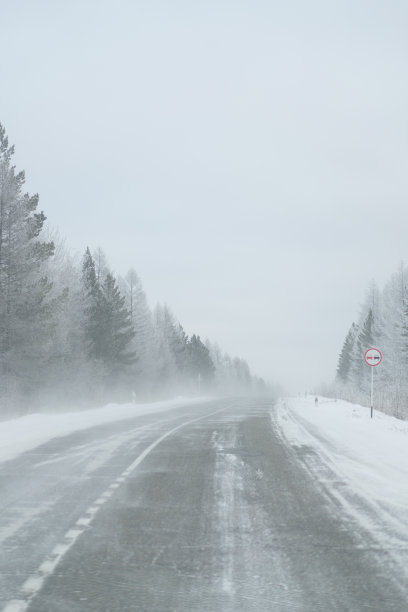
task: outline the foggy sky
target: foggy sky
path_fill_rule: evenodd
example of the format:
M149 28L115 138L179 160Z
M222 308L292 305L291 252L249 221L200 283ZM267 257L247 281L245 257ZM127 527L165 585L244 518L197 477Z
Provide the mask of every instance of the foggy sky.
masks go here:
M40 207L75 251L102 246L115 273L124 274L134 266L142 280L150 302L167 302L187 331L218 342L224 350L247 359L253 372L300 392L334 376L339 351L372 277L381 285L407 256L408 185L407 124L408 92L408 5L402 1L242 1L226 2L110 1L66 2L5 0L1 3L2 43L0 94L0 119L16 149L16 167L26 170L28 191L40 193Z

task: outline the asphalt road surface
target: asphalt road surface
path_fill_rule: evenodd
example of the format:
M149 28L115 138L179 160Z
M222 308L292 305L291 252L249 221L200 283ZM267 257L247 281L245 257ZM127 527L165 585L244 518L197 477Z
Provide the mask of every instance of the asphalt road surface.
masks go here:
M273 417L273 401L264 399L225 399L119 422L59 438L0 467L0 612L238 612L319 612L354 611L403 612L408 610L408 586L386 551L370 540L370 536L348 520L329 493L305 467L304 458L312 449L290 447L280 435Z

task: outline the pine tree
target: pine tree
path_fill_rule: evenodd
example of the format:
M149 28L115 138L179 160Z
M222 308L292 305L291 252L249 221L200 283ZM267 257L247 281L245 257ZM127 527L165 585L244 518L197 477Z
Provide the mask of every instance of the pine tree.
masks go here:
M135 351L129 350L129 345L136 334L132 325L130 313L125 306L125 297L121 295L114 277L108 272L104 281L102 288L102 305L103 335L101 339L101 351L99 356L107 366L109 374L114 374L119 372L124 366L133 364L136 360L136 355Z
M356 339L357 331L357 325L353 322L351 327L347 335L343 344L342 350L339 357L337 369L337 378L344 383L349 382L349 377L352 364L353 347Z
M359 338L361 345L363 348L364 352L370 348L372 348L374 343L373 331L374 323L374 318L372 309L370 308L367 315L365 319L361 330L359 334Z
M41 382L42 373L47 357L47 348L53 323L53 301L49 298L52 285L45 273L44 264L54 253L54 243L42 241L40 237L46 217L43 212L36 212L39 200L38 195L31 196L23 191L25 179L24 171L15 175L15 168L10 164L15 148L9 147L4 128L0 124L0 375L3 380L2 389L10 401L22 395L27 395L35 390Z
M106 276L109 272L106 256L102 248L98 247L93 253L92 257L94 262L96 278L97 282L102 285Z
M379 377L386 395L386 402L392 409L393 414L400 416L405 410L408 393L407 377L408 361L408 356L405 350L404 328L406 324L405 309L405 304L407 300L407 292L405 284L406 271L401 264L397 273L393 274L383 290L383 303L381 348L383 352L383 361L378 370Z
M164 333L170 351L171 357L176 369L176 376L180 381L186 373L187 355L187 345L188 339L181 324L176 319L167 306L165 304L162 315L163 316L162 323Z
M233 364L235 372L235 376L238 384L238 389L242 391L248 391L251 386L251 377L249 367L247 363L243 359L237 358L233 358Z
M48 388L44 389L44 402L53 402L57 399L59 405L64 404L68 407L85 404L96 395L92 387L94 380L94 374L92 364L88 357L87 348L85 340L85 322L83 289L81 281L81 269L65 247L64 243L54 230L52 238L56 246L55 256L47 264L48 274L53 280L52 294L58 298L56 327L52 345L50 349L50 363L47 374L47 382Z
M154 310L154 314L155 336L153 349L156 361L156 376L155 385L156 389L167 390L172 389L177 376L177 367L174 353L171 344L172 327L171 323L172 319L171 315L167 307L157 304Z
M188 370L192 378L195 379L199 374L201 378L206 384L213 380L215 372L215 368L208 349L202 342L200 336L192 335L187 344L188 364Z
M367 349L373 347L374 343L373 333L373 323L374 325L372 309L370 308L361 325L357 327L357 334L351 352L351 361L349 374L351 382L354 384L355 388L364 393L368 392L370 384L370 376L369 369L364 360L364 355Z
M135 335L129 310L125 307L125 297L121 295L117 284L112 274L107 271L102 284L98 281L95 262L88 247L84 256L82 270L82 280L84 296L85 330L85 335L89 357L97 363L103 364L105 372L108 376L119 372L125 366L133 364L136 359L135 351L128 348Z
M92 359L101 359L104 351L104 325L103 298L101 288L96 276L95 263L88 246L84 255L82 266L82 279L83 301L84 323L84 335L88 356Z
M158 364L159 357L157 348L158 342L157 333L153 321L153 316L148 304L147 299L140 280L135 270L131 268L124 279L119 279L121 293L126 297L126 306L130 313L132 324L135 334L130 347L136 353L137 359L132 369L133 383L133 389L139 394L144 395L150 395L153 386L157 380Z

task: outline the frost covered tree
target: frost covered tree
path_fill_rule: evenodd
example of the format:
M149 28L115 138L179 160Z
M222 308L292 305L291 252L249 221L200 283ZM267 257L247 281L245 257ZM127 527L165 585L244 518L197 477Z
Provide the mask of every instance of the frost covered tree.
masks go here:
M178 347L177 336L177 328L178 324L174 316L166 305L157 304L154 310L155 337L153 350L156 357L158 367L156 372L157 378L155 382L156 386L162 386L165 388L174 388L180 381L180 355L177 354Z
M103 284L104 280L109 272L109 269L106 256L102 248L98 246L98 248L94 250L93 255L92 255L94 263L96 279L99 284Z
M188 364L188 371L191 377L195 379L200 375L203 382L208 386L213 380L215 372L215 368L208 349L198 336L192 335L187 344Z
M380 341L384 358L379 370L379 377L394 408L394 413L399 416L405 409L406 399L408 395L407 380L408 356L405 350L404 329L406 325L406 316L405 312L407 297L407 293L405 284L406 272L401 264L397 273L392 276L384 288L382 300L383 305L382 316L382 332Z
M360 391L367 392L370 385L370 378L371 374L364 360L364 355L366 351L374 345L374 337L373 333L374 321L374 317L372 308L369 308L367 313L359 326L353 349L352 356L353 357L351 371L352 369L353 382Z
M353 387L365 396L370 391L370 370L364 360L364 355L367 349L373 347L378 340L381 333L382 326L381 321L381 302L378 289L374 281L372 281L366 293L365 298L360 311L358 322L353 329L355 333L354 340L350 353L350 365L348 373L347 381L350 387Z
M253 376L248 365L245 360L238 358L231 358L227 353L223 353L216 343L214 344L207 340L205 344L210 354L215 369L214 376L214 384L217 391L227 394L260 394L265 395L270 392L270 389L264 381Z
M9 146L4 128L0 124L0 371L3 405L21 400L35 390L46 368L48 343L53 329L55 303L50 297L52 282L46 277L44 263L54 254L54 244L40 239L46 217L43 212L37 212L39 198L23 192L25 177L24 172L15 173L15 168L12 164L14 148Z
M244 388L250 388L251 384L251 377L249 367L245 360L237 357L233 359L233 364L236 374L236 378L239 384L239 387Z
M56 247L54 257L49 260L47 266L48 274L53 280L52 295L64 297L58 301L58 309L56 327L50 354L51 361L48 371L47 388L44 389L44 400L58 406L86 405L95 394L95 382L92 362L88 358L85 331L84 297L80 271L80 263L71 254L58 234L54 230L52 237Z
M337 379L344 383L350 383L350 372L352 364L353 349L358 331L357 325L353 322L351 327L344 341L342 349L339 357L337 369Z
M375 368L377 404L380 408L398 416L408 416L408 349L408 294L406 285L407 271L402 264L396 273L392 275L381 292L371 283L362 308L358 324L351 329L346 339L339 360L337 375L341 393L354 401L365 402L369 401L371 370L364 362L363 357L366 350L372 347L379 348L384 356L380 366Z
M131 346L136 355L137 359L132 369L133 390L140 396L147 397L152 393L154 383L157 379L158 363L157 359L158 341L152 313L147 301L146 295L141 282L135 270L131 268L124 279L120 277L119 282L120 289L126 300L126 306L130 313L133 328L135 332L134 338L132 339Z
M82 266L82 282L83 302L84 324L84 332L85 340L88 356L92 359L100 359L103 353L104 319L102 294L101 287L98 281L96 271L95 262L88 246L84 255Z
M102 288L103 338L101 345L102 350L100 356L107 368L110 376L118 374L123 366L127 366L136 362L136 352L130 349L130 344L135 335L131 319L130 313L125 305L125 297L121 295L117 283L112 274L108 273L105 278Z
M82 270L82 278L84 301L85 329L85 337L89 356L101 370L103 376L111 384L114 376L118 376L123 367L133 364L137 358L135 352L130 346L131 342L135 335L130 313L125 304L125 297L121 295L118 285L112 274L105 271L102 284L98 279L95 262L88 247L84 256Z
M209 352L214 368L214 384L215 388L224 392L228 386L229 380L229 372L227 366L226 368L225 356L220 348L217 343L212 343L207 338L205 345Z
M373 346L374 340L373 330L374 324L374 318L372 309L370 308L364 321L359 335L360 340L362 345L365 350L367 350Z
M81 262L71 256L57 235L45 227L46 216L38 208L38 195L31 196L24 192L24 172L16 173L12 161L14 150L9 144L4 129L0 124L0 406L2 411L25 407L32 410L41 405L84 405L89 402L98 403L106 399L108 389L112 398L131 397L130 390L145 395L195 391L198 374L204 384L226 389L232 382L250 386L252 379L247 365L243 360L230 358L218 349L212 352L195 333L189 338L180 323L167 306L158 305L152 314L139 278L134 270L130 270L125 279L116 279L110 271L104 252L99 246L93 253L87 248Z

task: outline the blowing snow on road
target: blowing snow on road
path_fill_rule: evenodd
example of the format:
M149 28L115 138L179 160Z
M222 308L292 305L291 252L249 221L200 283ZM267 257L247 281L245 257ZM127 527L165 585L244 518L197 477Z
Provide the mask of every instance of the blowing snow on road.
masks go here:
M108 612L118 611L159 612L270 611L398 611L406 609L407 587L401 506L399 530L372 508L376 501L373 487L358 492L358 457L353 464L353 478L345 468L340 476L330 463L330 453L342 453L347 466L347 454L331 435L327 424L331 407L334 421L360 425L362 420L349 415L351 405L327 403L320 430L312 401L293 400L274 404L271 400L225 399L200 403L176 402L149 413L145 411L98 426L98 409L86 429L55 437L1 464L1 568L0 591L2 612ZM399 538L399 548L378 537L381 522ZM386 426L386 435L400 437L405 434ZM368 471L361 459L362 475ZM367 522L361 519L368 508ZM3 429L14 425L3 422Z

